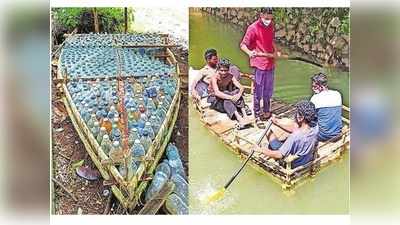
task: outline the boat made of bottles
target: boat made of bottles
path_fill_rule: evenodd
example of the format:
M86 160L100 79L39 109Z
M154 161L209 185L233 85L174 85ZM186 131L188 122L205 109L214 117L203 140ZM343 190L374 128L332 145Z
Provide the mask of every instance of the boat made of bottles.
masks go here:
M167 146L178 114L180 101L180 89L179 70L176 59L170 49L173 45L169 43L167 35L149 33L139 34L77 34L69 36L63 45L58 62L57 79L57 88L62 92L62 98L72 122L93 162L102 175L104 185L110 185L112 191L123 207L130 210L135 208Z
M268 175L275 181L282 186L283 190L292 190L300 184L307 180L306 178L316 176L321 169L340 159L345 150L349 148L350 136L350 120L342 116L343 126L341 135L334 139L324 142L319 142L315 152L313 161L301 166L293 168L292 163L299 157L295 155L290 155L280 160L276 160L259 153L255 153L249 161L250 165L259 171ZM237 130L237 122L229 119L227 115L216 111L210 108L206 98L204 98L194 105L199 114L201 120L204 125L211 133L216 135L227 147L227 148L239 156L242 160L246 159L252 150L252 148L262 135L264 130L259 128L254 123L250 128ZM279 118L289 118L294 119L296 109L294 104L289 104L277 99L271 99L271 112ZM241 73L241 80L246 79L250 79L251 86L244 85L245 89L244 99L249 108L252 108L253 91L252 75ZM342 105L343 115L348 115L351 110L347 107ZM261 146L268 146L268 141L265 136L261 142Z

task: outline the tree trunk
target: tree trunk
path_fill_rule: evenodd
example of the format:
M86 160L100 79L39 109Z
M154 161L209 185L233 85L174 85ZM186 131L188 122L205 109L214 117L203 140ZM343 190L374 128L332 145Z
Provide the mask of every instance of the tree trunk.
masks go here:
M93 8L93 12L94 24L95 32L98 33L100 32L99 26L99 22L98 18L97 9L95 8Z
M124 32L127 33L128 29L128 10L126 6L124 9L124 16L125 24L125 28Z

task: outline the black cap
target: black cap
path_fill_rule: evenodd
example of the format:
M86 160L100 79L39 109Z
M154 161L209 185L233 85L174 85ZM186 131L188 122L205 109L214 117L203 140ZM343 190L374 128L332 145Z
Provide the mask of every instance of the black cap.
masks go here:
M273 14L273 9L270 7L264 7L262 8L261 9L261 13L266 14Z
M222 58L217 65L217 67L218 71L221 67L227 68L229 69L231 64L229 59L225 58Z
M314 74L311 78L312 82L313 82L319 85L326 87L328 85L328 81L327 76L326 74L319 72L321 73Z

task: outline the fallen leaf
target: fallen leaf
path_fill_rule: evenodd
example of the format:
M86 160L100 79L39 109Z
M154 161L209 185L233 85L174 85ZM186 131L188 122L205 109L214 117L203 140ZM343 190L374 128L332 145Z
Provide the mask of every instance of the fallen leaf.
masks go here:
M72 163L72 169L74 170L79 167L83 165L84 161L83 159L81 160L79 160Z

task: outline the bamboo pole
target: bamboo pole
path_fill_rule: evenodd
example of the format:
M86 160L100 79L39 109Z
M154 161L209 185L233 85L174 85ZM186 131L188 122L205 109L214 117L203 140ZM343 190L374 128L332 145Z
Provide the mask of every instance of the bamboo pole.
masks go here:
M94 26L95 32L98 33L100 32L99 25L98 15L96 7L94 7L92 11L93 12Z
M124 16L125 26L124 33L126 34L128 30L128 12L127 7L124 7Z

